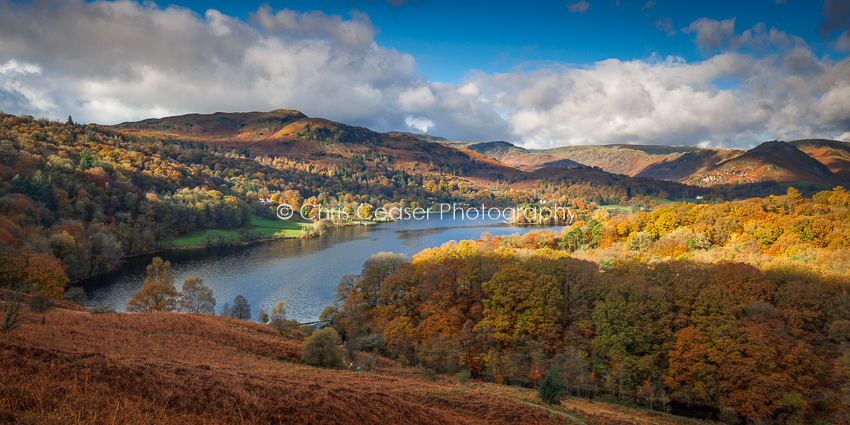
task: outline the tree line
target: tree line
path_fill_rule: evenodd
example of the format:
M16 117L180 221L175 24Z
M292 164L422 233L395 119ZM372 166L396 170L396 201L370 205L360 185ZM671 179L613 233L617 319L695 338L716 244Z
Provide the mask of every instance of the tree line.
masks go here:
M480 241L462 241L423 251L409 259L390 253L378 254L365 263L360 275L344 277L338 286L338 303L325 311L322 318L344 335L348 347L370 347L405 364L418 365L445 373L467 369L472 376L494 382L539 387L550 372L564 375L565 389L575 395L637 404L663 410L673 405L702 406L730 424L741 419L800 423L805 418L818 418L836 423L850 419L850 315L850 287L846 275L825 272L804 265L774 264L763 268L737 261L702 262L691 258L660 260L625 256L600 263L577 258L564 249L547 247L517 248L506 238L484 236Z

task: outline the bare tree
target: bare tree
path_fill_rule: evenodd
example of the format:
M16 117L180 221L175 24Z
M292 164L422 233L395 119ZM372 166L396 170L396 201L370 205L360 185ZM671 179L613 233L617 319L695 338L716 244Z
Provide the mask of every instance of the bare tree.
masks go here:
M214 314L216 304L216 300L213 295L213 290L204 284L204 280L199 277L187 277L182 287L181 296L179 303L179 307L181 311L192 313Z
M6 292L2 294L4 300L3 307L3 319L0 323L0 332L4 333L4 334L18 327L22 324L24 314L22 310L23 302L23 296L21 292Z
M237 295L234 300L234 302L230 309L230 316L238 319L245 320L251 320L251 315L250 306L244 296L240 295Z

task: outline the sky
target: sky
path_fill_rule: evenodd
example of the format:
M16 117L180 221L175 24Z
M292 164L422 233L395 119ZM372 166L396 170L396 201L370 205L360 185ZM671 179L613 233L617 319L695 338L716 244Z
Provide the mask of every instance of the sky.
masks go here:
M696 145L705 147L750 148L764 141L822 138L850 140L850 0L769 0L689 2L667 0L479 1L408 0L302 0L254 2L174 0L169 1L0 0L0 110L65 121L69 114L78 122L108 124L189 113L264 111L283 108L379 131L414 131L469 142L503 140L531 148L620 143Z

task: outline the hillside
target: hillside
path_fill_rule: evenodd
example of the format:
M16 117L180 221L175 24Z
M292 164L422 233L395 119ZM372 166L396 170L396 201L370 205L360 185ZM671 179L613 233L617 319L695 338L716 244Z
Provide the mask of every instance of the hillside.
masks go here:
M528 171L532 171L546 167L564 167L569 168L582 167L583 165L569 159L561 158L549 152L538 150L528 150L503 141L497 141L495 142L487 142L468 144L466 148L483 154L505 163Z
M723 161L739 155L744 152L715 149L707 149L690 146L626 145L572 146L547 149L525 149L504 141L473 143L448 141L444 139L435 141L449 146L460 147L476 151L510 165L529 171L551 166L570 167L584 166L597 167L607 172L635 177L647 177L675 181L685 181L693 172L709 169Z
M386 175L401 172L411 175L426 176L441 183L446 193L455 195L461 192L491 203L514 203L531 202L541 198L559 199L576 202L578 206L590 202L618 204L633 196L661 196L691 197L696 193L708 193L698 188L647 179L636 181L611 175L603 170L592 172L580 170L583 166L571 160L516 147L504 142L474 144L449 141L435 136L400 132L382 133L317 118L309 118L297 111L278 110L269 112L195 114L120 124L112 128L128 136L163 140L172 143L182 143L222 152L236 152L258 160L271 162L283 159L311 165L316 171L329 170L345 176L358 170L369 176L376 168ZM539 190L546 182L558 184L553 190ZM407 195L407 200L425 197L438 200L440 196L420 196L415 198Z
M461 386L455 378L443 376L433 382L426 380L413 368L400 368L396 363L379 357L372 371L353 372L344 367L330 371L299 364L302 336L299 330L280 336L268 326L224 317L170 313L121 314L117 313L93 314L65 305L42 316L31 313L31 322L0 336L0 422L25 424L98 423L128 424L133 423L188 424L203 423L280 423L297 424L344 423L351 424L402 423L420 424L441 423L475 424L500 423L564 424L565 417L520 400L536 400L534 391L473 382ZM579 400L567 400L561 408L577 410L588 423L606 424L649 423L680 423L670 416Z
M324 167L346 164L353 157L358 155L369 159L378 158L394 169L418 173L441 173L478 176L493 175L514 176L519 171L514 167L494 161L474 151L447 147L438 143L430 143L408 134L400 133L378 133L362 127L356 127L317 118L310 118L298 111L280 109L268 112L193 114L115 125L114 129L130 134L178 141L199 142L225 152L233 150L250 152L251 156L280 157L302 161L308 161Z
M756 184L764 182L797 183L806 182L829 185L844 184L850 177L850 144L832 140L814 139L789 142L766 142L749 151L702 148L691 146L621 145L579 146L564 147L541 150L521 148L506 142L467 143L436 140L448 146L461 147L476 151L510 165L530 171L552 166L573 167L581 165L600 168L607 172L635 177L646 177L679 182L702 186L744 184Z
M790 182L807 182L818 183L830 186L840 184L844 181L832 172L828 167L799 149L795 145L785 142L774 141L763 143L741 155L725 161L705 171L695 173L688 178L689 182L696 184L728 184L755 183L763 181Z
M833 140L815 139L807 139L789 142L808 155L825 165L840 178L844 180L850 180L850 143Z

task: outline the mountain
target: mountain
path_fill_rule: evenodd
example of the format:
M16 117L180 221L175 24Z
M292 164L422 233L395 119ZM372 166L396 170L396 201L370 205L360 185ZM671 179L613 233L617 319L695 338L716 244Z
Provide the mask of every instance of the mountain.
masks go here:
M695 184L730 184L753 183L765 181L771 181L787 183L796 182L805 182L835 185L844 183L843 179L832 172L827 166L808 155L791 143L778 141L772 141L763 143L741 155L725 161L710 169L695 173L688 178L689 182Z
M600 168L607 172L635 177L646 177L679 182L702 186L757 183L769 181L784 183L796 183L805 182L829 185L844 184L850 179L850 144L834 140L813 139L790 142L765 142L749 151L707 148L690 146L638 145L622 145L575 146L546 149L525 149L503 141L480 143L468 143L444 141L439 142L449 146L464 147L518 168L531 171L550 166L574 167L581 165Z
M831 171L844 180L850 180L850 143L833 140L817 139L807 139L789 142L799 149L828 167Z
M367 168L402 171L409 174L429 175L440 181L443 176L456 177L469 187L485 191L489 189L523 191L531 198L553 195L552 191L577 185L582 186L582 190L570 189L571 198L580 197L605 203L619 203L631 193L657 196L665 193L689 197L695 193L692 187L651 180L633 181L626 176L616 176L604 169L591 171L581 164L563 156L564 147L554 152L526 149L504 142L470 143L451 141L431 135L397 132L383 133L318 118L310 118L298 111L282 109L268 112L193 114L118 124L112 128L125 134L193 145L200 143L219 152L248 153L250 157L286 158L327 170L334 170L364 161ZM532 193L536 180L559 183L547 189L540 187L539 193ZM643 188L632 191L631 186Z
M129 134L187 142L199 142L224 152L235 150L240 152L249 151L251 156L285 157L330 168L349 161L356 155L376 160L390 168L421 173L441 173L483 177L491 176L512 177L521 171L515 167L490 159L475 151L453 148L404 133L380 133L361 127L351 126L318 118L311 118L298 111L281 109L268 112L193 114L118 124L112 128Z
M503 141L495 141L493 142L471 143L464 147L467 149L472 150L493 158L502 162L528 171L532 171L546 167L563 167L572 168L584 166L570 159L560 158L546 151L525 149Z
M606 181L626 188L630 183L585 171L578 173L568 170L598 167L602 172L705 187L716 185L778 183L800 183L824 185L843 184L850 173L850 145L837 141L811 140L792 143L770 142L748 151L704 148L692 146L628 145L572 146L549 149L528 149L502 141L476 143L453 141L432 135L401 132L380 133L319 118L311 118L298 111L281 109L269 112L193 114L120 124L112 128L128 134L185 143L201 143L220 152L249 153L251 157L285 158L331 170L365 159L371 167L435 176L452 175L478 189L491 189L507 185L516 190L528 190L534 180L578 182L593 185ZM669 187L662 190L667 193L694 192L689 187ZM829 163L839 175L808 155L807 151ZM582 174L593 175L583 180ZM618 190L628 195L629 190ZM744 192L755 190L750 186Z

